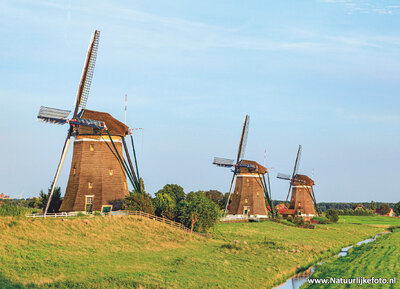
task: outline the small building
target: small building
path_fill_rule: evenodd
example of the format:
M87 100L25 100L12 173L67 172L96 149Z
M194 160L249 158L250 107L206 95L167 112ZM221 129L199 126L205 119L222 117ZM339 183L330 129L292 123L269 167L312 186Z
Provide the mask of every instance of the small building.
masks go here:
M281 215L287 211L287 208L284 203L281 203L277 205L276 204L275 208L277 212Z
M10 196L3 194L5 193L0 193L0 199L11 199Z
M376 209L375 213L379 215L386 216L390 216L390 217L394 216L394 212L392 208L390 208L388 213L383 215L382 213L381 215L381 212L379 208L376 208Z
M363 210L365 210L365 208L361 203L357 205L354 209L354 211Z

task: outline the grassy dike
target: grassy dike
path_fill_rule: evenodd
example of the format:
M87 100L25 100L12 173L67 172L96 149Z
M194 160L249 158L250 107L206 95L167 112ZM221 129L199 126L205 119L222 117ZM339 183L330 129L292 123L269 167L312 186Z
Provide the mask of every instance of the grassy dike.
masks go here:
M384 278L388 280L392 278L397 279L395 284L364 284L363 286L367 288L400 288L400 229L395 229L393 233L380 236L375 242L367 244L351 249L348 256L337 258L318 267L312 276L313 279L322 278L354 278L359 277L372 278ZM360 288L360 284L350 284L346 285L330 284L315 284L311 285L307 283L301 288Z
M78 218L65 221L58 219L27 219L0 218L0 288L207 288L269 288L310 264L335 253L342 247L370 237L382 231L381 227L344 223L317 226L314 230L296 228L273 222L220 224L215 226L212 240L196 237L150 220L131 217L92 217L88 222ZM234 240L240 241L237 245Z

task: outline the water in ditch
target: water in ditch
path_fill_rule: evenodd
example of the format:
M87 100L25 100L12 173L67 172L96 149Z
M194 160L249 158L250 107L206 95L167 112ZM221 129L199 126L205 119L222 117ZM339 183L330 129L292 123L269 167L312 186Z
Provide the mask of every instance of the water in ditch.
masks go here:
M315 267L311 267L305 272L299 275L296 275L287 280L286 282L274 288L277 289L297 289L301 287L315 271ZM369 243L375 241L377 237L385 233L381 233L376 235L375 236L375 237L364 240L357 243L357 247L358 246ZM347 256L348 252L349 249L353 248L353 245L341 249L340 254L339 252L338 257L342 257ZM323 262L316 264L321 266Z

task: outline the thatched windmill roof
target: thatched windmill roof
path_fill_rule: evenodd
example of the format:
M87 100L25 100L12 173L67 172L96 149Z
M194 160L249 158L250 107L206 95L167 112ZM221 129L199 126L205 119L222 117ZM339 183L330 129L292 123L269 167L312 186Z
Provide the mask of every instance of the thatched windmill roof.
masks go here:
M79 117L85 119L89 119L106 122L105 123L111 135L116 136L124 136L128 134L129 130L128 126L114 118L109 113L90 110L84 109ZM79 135L86 135L100 134L93 129L93 128L85 126L79 126Z

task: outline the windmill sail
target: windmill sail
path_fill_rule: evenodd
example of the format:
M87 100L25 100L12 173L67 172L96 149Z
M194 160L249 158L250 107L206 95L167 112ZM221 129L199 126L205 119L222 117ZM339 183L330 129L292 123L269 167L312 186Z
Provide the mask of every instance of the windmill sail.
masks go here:
M44 215L46 215L48 211L52 198L58 179L68 150L70 143L70 134L68 134L63 147L61 156L56 172L52 185L48 200L44 213Z
M291 190L291 189L296 178L297 173L299 168L299 164L301 156L302 147L300 144L298 150L294 167L292 177L290 181L289 189L288 192L286 200L285 204L286 203L287 205L288 200Z
M229 159L214 157L214 159L213 164L218 166L225 167L230 167L234 166L234 160L230 159Z
M291 180L291 176L287 174L278 173L277 176L277 178L287 180Z
M66 119L70 113L72 111L68 110L65 110L41 106L39 111L38 118L42 117L46 117L60 119Z
M88 51L79 86L75 102L75 108L73 118L75 118L78 112L79 108L85 108L89 94L93 75L94 71L98 48L100 33L100 31L96 30L92 34L92 39L89 46Z
M240 163L238 162L243 159L245 154L245 150L247 142L248 131L249 127L249 119L250 119L249 115L246 115L244 120L241 137L239 144L237 159L236 163Z
M302 147L303 146L299 145L298 151L295 164L293 173L292 178L294 180L299 168L300 158L301 160Z
M73 125L83 125L101 129L105 127L105 123L93 120L85 120L77 118L78 109L85 107L89 93L93 75L97 53L100 33L99 31L95 30L92 36L85 62L75 102L74 113L72 119L68 120L67 118L70 112L70 111L45 107L41 107L38 116L41 121L49 123L62 124L69 123L70 125L67 136L53 182L51 190L45 210L44 214L46 215L52 198L53 193L55 188L70 144L70 140L73 130Z

